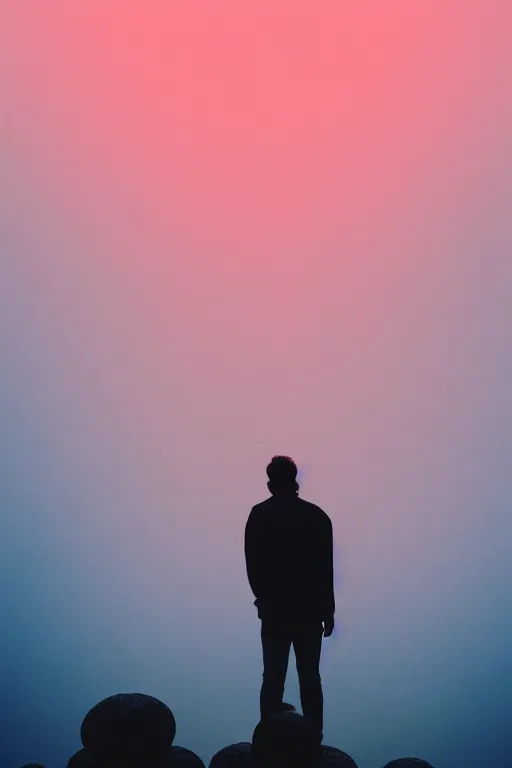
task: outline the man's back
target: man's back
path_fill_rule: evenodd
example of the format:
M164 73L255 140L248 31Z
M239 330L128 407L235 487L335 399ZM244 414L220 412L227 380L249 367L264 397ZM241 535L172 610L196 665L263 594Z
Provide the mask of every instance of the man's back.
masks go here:
M333 545L332 524L327 514L316 505L299 498L294 492L275 495L252 508L245 530L245 549L248 578L255 597L260 618L271 613L286 618L324 618L334 615L333 569Z

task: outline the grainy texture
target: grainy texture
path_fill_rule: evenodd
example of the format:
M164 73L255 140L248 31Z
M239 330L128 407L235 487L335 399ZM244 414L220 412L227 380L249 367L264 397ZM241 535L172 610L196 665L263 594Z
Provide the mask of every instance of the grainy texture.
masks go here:
M176 724L172 712L164 703L153 697L135 693L114 695L104 700L91 709L82 723L81 732L82 743L87 752L99 762L107 765L111 762L121 762L130 767L139 765L144 762L145 768L156 767L168 756L176 733Z
M246 742L240 742L226 747L217 752L210 762L209 768L245 768L255 768L255 762L252 752L252 747L250 743ZM336 748L322 744L319 768L357 768L355 761L347 754Z

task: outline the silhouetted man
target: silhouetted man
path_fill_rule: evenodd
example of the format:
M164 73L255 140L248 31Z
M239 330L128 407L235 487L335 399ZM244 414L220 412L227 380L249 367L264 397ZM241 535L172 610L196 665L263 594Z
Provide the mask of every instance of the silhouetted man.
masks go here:
M263 681L260 697L261 718L282 711L290 705L282 705L290 650L293 643L296 660L303 714L311 720L323 733L323 695L319 668L322 642L322 637L329 637L333 632L335 606L333 582L333 537L331 520L321 508L298 497L297 467L290 457L275 456L267 468L270 498L252 508L245 528L245 552L248 577L260 618L263 655Z

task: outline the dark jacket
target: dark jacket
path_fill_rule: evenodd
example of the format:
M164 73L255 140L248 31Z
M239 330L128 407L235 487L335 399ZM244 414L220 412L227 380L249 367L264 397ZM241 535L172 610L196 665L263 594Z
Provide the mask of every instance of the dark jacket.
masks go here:
M300 498L294 493L275 495L252 508L245 529L245 554L248 579L254 595L259 618L263 618L270 614L292 619L314 618L322 620L334 615L335 605L333 579L333 533L331 519L321 508Z

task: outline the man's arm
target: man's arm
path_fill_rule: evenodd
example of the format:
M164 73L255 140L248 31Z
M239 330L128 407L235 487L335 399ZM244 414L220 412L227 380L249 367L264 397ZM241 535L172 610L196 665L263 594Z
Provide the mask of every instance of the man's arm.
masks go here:
M322 541L322 562L324 563L323 576L323 593L325 597L325 618L334 616L335 610L334 581L333 549L334 545L333 540L333 531L331 519L326 514Z
M259 522L253 508L250 514L245 527L245 554L247 575L252 592L257 599L263 597L263 574L262 561L261 534Z

